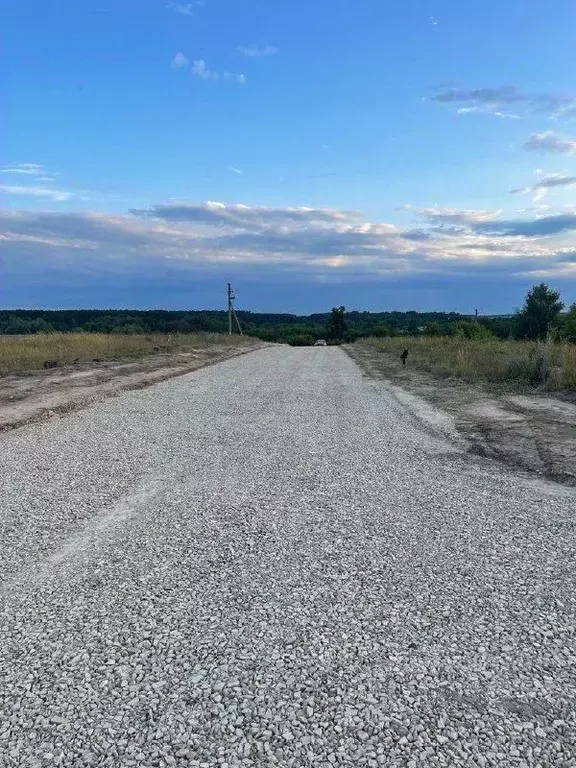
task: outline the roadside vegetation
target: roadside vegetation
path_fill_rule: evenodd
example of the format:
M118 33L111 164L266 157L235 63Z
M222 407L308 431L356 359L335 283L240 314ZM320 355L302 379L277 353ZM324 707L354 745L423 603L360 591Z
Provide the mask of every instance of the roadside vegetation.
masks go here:
M382 312L347 312L344 306L334 307L331 312L304 316L280 314L237 312L245 335L243 344L251 338L297 346L312 346L320 338L329 344L349 344L366 339L375 348L393 351L408 346L412 349L411 361L436 373L497 381L525 382L529 385L542 384L549 388L574 387L574 351L576 347L576 303L567 310L559 294L542 282L527 293L523 306L514 315L496 316L464 315L456 313ZM199 344L201 339L211 339L210 343L227 343L228 314L221 311L103 310L0 310L0 373L41 367L46 359L67 362L147 355L156 348L174 351Z
M576 344L527 341L502 341L495 339L480 340L446 336L438 337L368 338L359 343L367 345L379 352L391 355L400 362L400 354L405 348L409 348L408 365L427 371L438 377L458 377L471 382L487 382L515 389L529 389L538 388L553 390L576 388Z
M442 377L455 376L472 382L483 381L518 390L538 388L551 391L576 388L576 305L572 305L569 312L562 315L563 304L558 293L541 283L527 293L523 308L515 315L514 331L517 339L499 340L487 325L477 320L456 322L447 328L430 327L417 336L408 336L367 339L363 342L378 351L398 355L407 349L410 365Z
M254 340L247 337L210 333L180 334L150 334L144 335L128 334L78 333L38 333L27 335L8 335L0 336L0 375L36 370L43 368L46 361L57 361L59 365L86 362L141 358L150 354L187 352L212 346L218 347L246 345L253 344Z

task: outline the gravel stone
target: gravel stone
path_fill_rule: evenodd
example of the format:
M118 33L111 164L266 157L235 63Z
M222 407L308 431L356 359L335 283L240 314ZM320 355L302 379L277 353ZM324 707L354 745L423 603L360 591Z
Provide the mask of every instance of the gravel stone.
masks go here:
M367 379L341 349L270 347L68 415L0 435L0 766L10 768L25 766L220 768L338 766L520 766L532 768L576 766L575 492L467 454L464 447L424 428L382 382Z

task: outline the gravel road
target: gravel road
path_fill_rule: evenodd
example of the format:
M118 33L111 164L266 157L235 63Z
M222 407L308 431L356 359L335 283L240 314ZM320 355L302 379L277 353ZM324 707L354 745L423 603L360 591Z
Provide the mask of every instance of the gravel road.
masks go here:
M381 383L366 379L342 350L267 348L49 422L0 436L0 766L8 768L51 766L280 766L576 766L575 491L512 472L429 433Z

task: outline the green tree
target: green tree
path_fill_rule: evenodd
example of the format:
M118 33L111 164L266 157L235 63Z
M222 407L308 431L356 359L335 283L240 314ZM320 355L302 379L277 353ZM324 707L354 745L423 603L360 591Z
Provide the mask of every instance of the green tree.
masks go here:
M424 333L428 336L432 336L436 337L449 335L451 330L451 326L447 324L440 323L436 321L431 322L426 324Z
M517 336L524 339L544 341L563 308L564 304L560 300L560 294L549 287L544 282L528 290L523 308L518 315Z
M25 319L15 315L9 315L5 322L0 322L0 333L14 335L45 333L51 333L55 330L52 325L41 318Z
M562 316L559 323L559 334L561 339L572 343L576 343L576 303L573 303L570 308L569 312Z
M460 338L479 340L487 340L494 339L495 337L491 330L485 326L475 321L461 321L450 325L450 332L452 336Z
M343 306L333 308L327 326L327 337L334 340L342 340L347 332L348 328L345 316L345 307Z
M314 345L315 341L315 337L309 334L301 332L295 332L287 337L287 343L292 346L310 346Z
M371 335L375 337L390 337L394 335L395 329L389 324L385 323L381 323L374 326L366 331ZM359 331L362 332L362 330Z

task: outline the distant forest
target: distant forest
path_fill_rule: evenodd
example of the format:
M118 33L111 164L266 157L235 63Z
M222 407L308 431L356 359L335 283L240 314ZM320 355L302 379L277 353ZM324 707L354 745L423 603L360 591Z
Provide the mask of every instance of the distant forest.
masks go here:
M295 345L309 345L319 338L324 338L333 343L348 342L367 336L426 335L492 335L504 339L509 338L514 334L515 320L514 316L480 317L476 319L458 313L424 312L345 312L345 322L339 328L334 325L332 312L302 316L286 314L256 313L239 311L237 315L245 333L267 341L287 343ZM0 310L0 334L23 334L53 332L90 332L136 334L149 333L186 333L202 331L224 333L228 331L228 317L225 311L96 310Z

